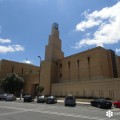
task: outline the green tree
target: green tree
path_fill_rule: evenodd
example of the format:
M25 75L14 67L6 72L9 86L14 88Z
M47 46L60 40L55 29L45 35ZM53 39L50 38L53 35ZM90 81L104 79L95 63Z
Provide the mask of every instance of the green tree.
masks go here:
M38 96L44 91L44 87L39 85L36 87L36 91Z
M2 87L5 92L13 93L14 95L15 92L19 92L23 89L24 85L24 79L20 77L15 73L10 73L6 75L5 79L3 79L2 83Z

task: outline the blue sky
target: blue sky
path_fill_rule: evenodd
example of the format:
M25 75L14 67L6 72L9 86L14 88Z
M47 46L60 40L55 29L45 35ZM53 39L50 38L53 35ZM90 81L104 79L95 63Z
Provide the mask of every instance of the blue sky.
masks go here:
M33 63L31 64L39 65L39 60L37 56L41 56L42 60L44 60L45 52L45 47L48 43L48 36L51 32L51 26L53 22L57 22L59 25L60 37L62 41L62 49L66 57L67 56L89 49L93 48L97 46L101 46L107 49L111 49L117 52L116 54L120 55L120 17L119 13L120 9L120 2L117 0L0 0L0 59L6 59L19 62L24 62L27 58L27 61Z

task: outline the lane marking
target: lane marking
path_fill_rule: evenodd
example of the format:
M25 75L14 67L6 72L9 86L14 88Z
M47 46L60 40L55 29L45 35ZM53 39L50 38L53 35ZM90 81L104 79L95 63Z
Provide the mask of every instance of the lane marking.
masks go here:
M0 106L0 108L4 108L11 109L20 110L27 111L32 109L20 108L12 107L4 106Z
M109 118L106 118L94 117L81 115L73 114L65 113L61 113L49 111L45 111L32 109L20 108L12 107L4 106L0 106L2 108L14 109L18 110L22 110L24 111L20 111L7 113L0 114L0 116L8 115L20 113L29 112L36 112L46 114L56 115L68 117L79 118L81 118L93 120L109 120L107 119ZM116 119L109 119L110 120L118 120Z
M16 111L18 112L14 112L4 113L0 114L0 116L12 115L15 114L27 112L28 111Z
M67 116L75 118L83 118L93 120L109 120L107 119L109 118L105 118L95 117L80 115L71 114L65 113L61 113L48 111L41 111L35 110L31 110L31 112L37 112L50 114L55 115L64 116L68 117ZM110 120L118 120L116 119L109 119Z

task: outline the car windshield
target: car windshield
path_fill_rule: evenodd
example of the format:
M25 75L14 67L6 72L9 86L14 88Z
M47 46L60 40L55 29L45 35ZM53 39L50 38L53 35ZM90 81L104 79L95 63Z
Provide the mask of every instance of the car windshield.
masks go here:
M7 96L7 94L5 93L3 94L1 95L3 96Z
M106 100L101 100L101 102L109 102Z
M75 98L71 96L69 96L65 98L68 100L73 100Z
M40 96L37 98L45 98L45 96Z
M9 94L6 96L11 96L9 97L13 96L13 94Z
M23 97L30 97L30 95L26 95Z
M106 102L108 100L104 99L98 99L94 101L101 102Z
M56 98L54 96L50 96L47 98Z

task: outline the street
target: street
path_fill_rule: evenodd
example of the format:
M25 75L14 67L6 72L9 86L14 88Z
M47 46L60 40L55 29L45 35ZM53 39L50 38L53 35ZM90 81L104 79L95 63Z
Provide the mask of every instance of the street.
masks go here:
M77 104L77 106L75 107L64 107L64 105L63 103L51 104L38 103L34 102L30 103L23 103L22 101L8 102L4 101L0 101L0 120L119 120L120 118L120 109L116 108L113 108L109 110L114 112L114 115L111 117L110 118L106 116L106 111L109 111L107 110L101 109L94 107L93 107L89 105Z

